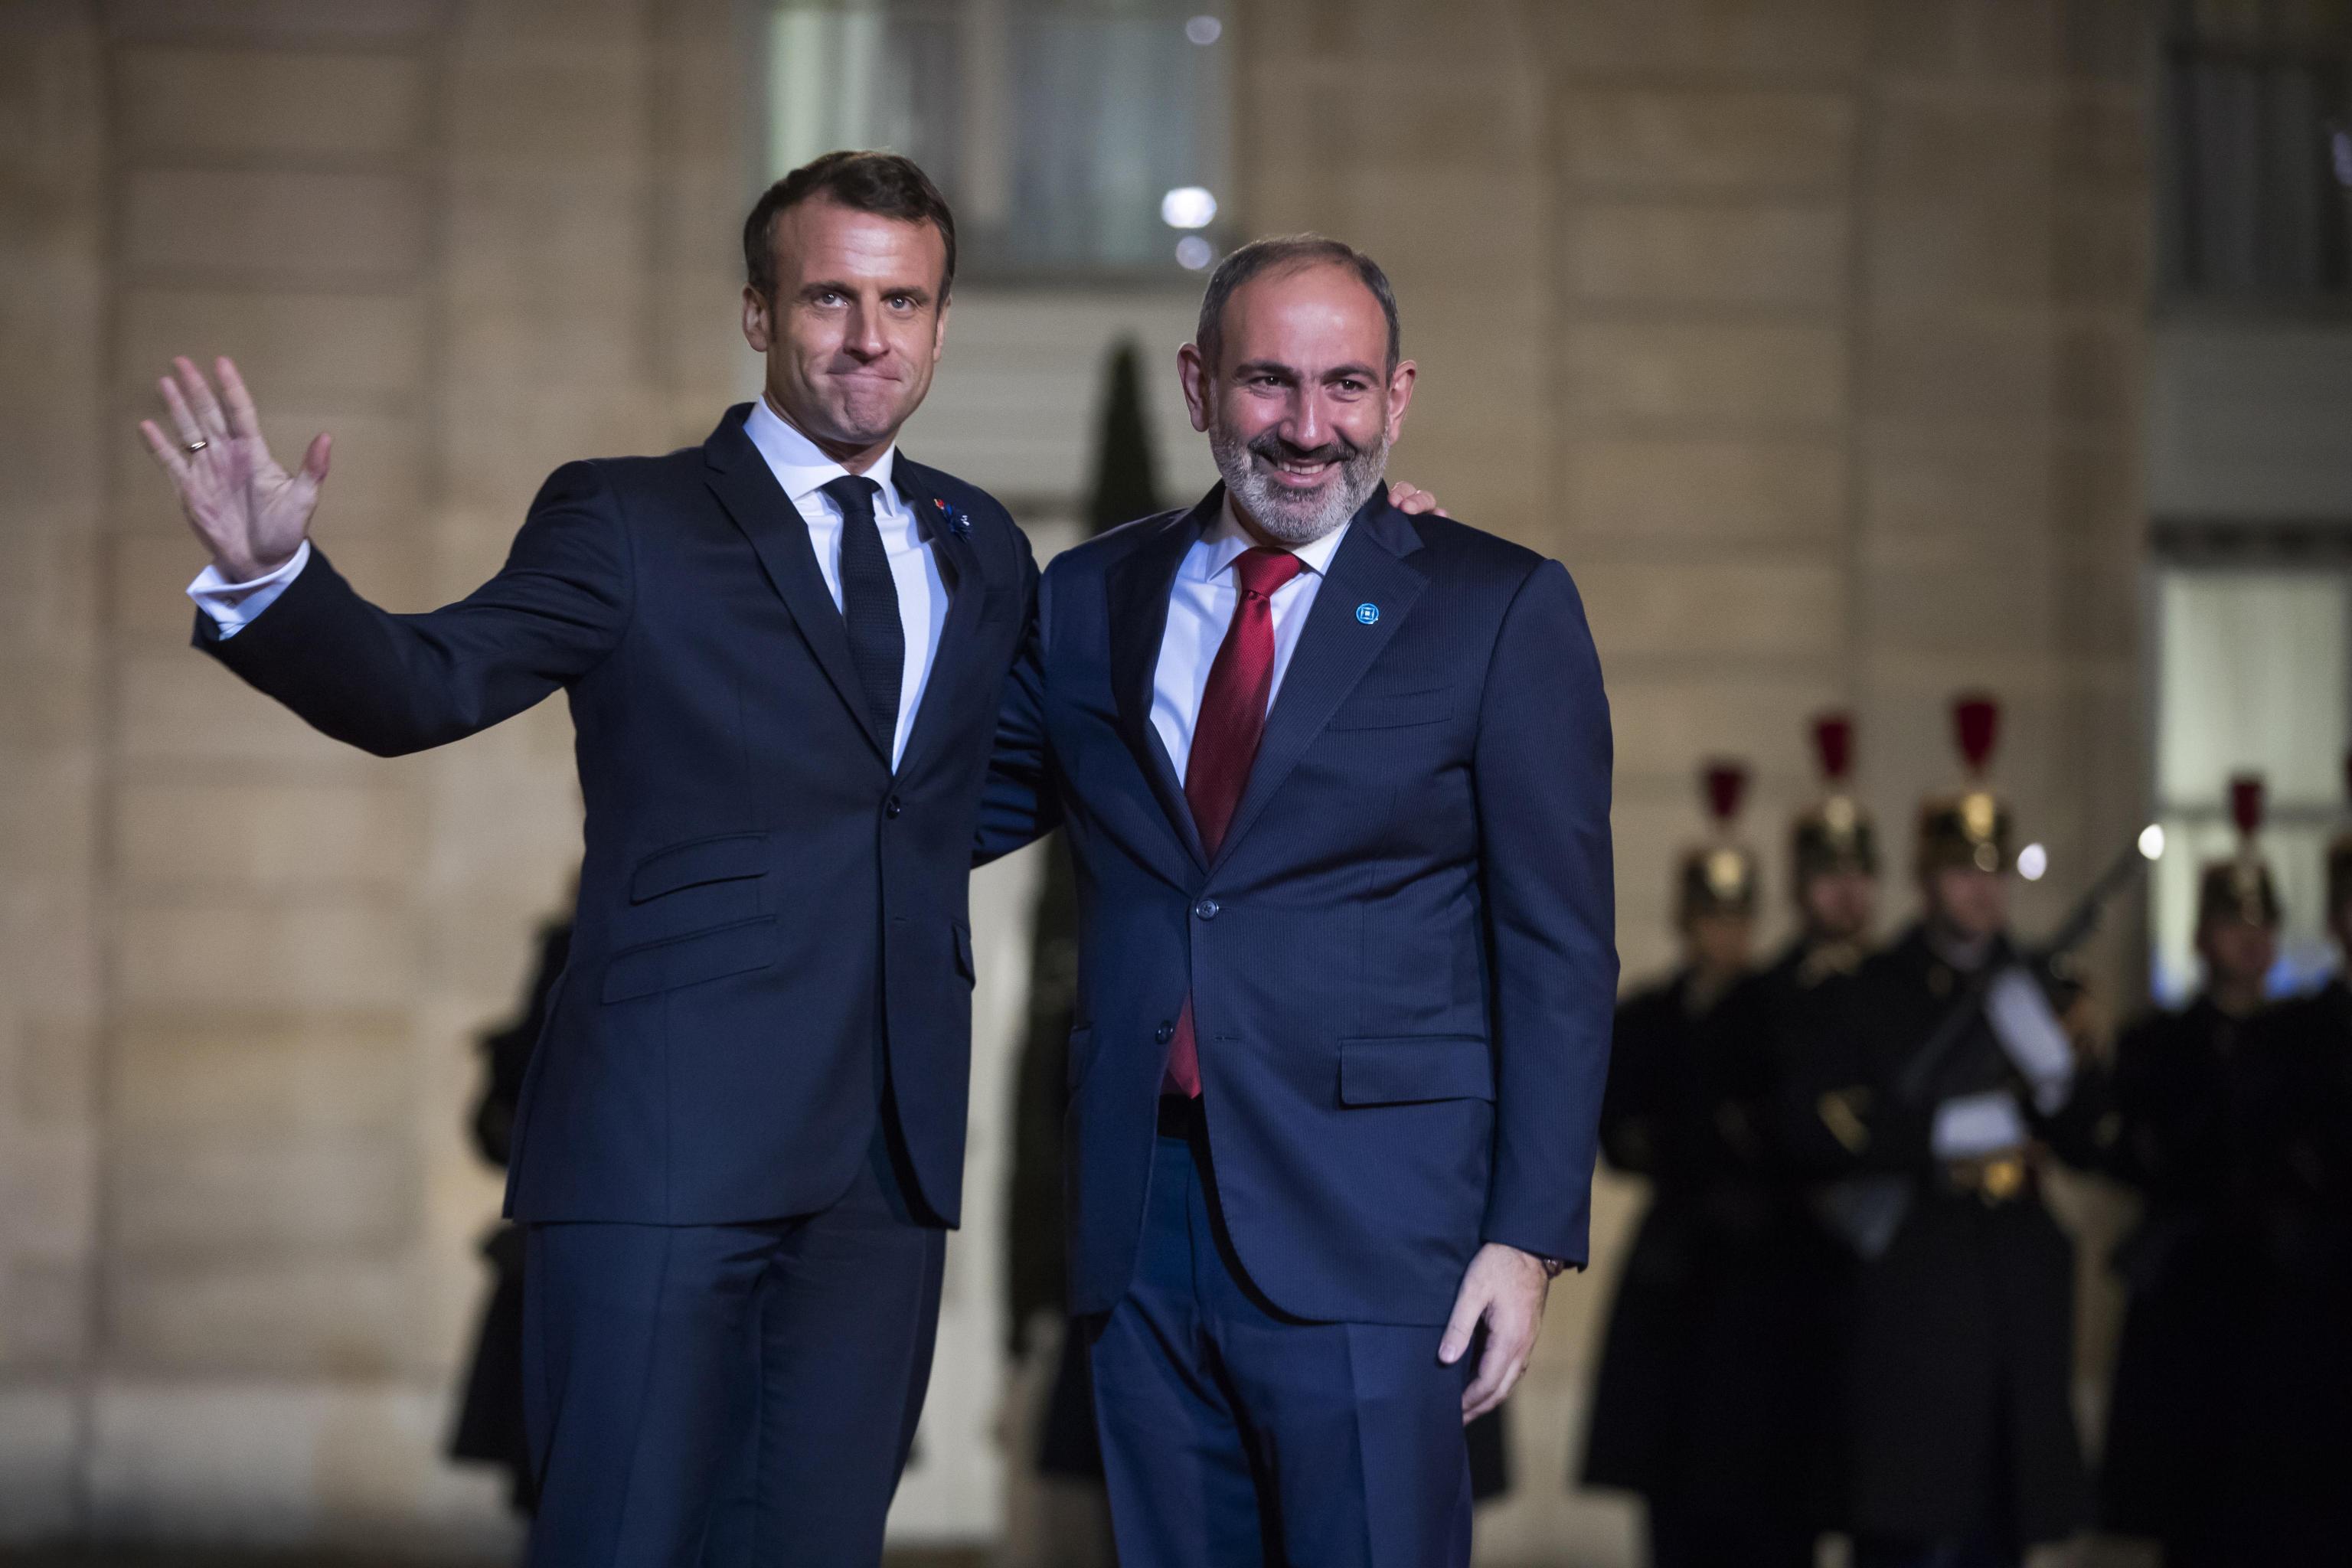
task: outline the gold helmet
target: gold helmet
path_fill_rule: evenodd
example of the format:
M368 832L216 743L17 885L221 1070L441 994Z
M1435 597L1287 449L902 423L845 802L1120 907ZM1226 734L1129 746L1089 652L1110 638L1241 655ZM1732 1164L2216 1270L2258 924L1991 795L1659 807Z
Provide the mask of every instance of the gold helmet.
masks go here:
M2348 827L2332 841L2328 849L2326 873L2328 907L2331 916L2352 900L2352 827ZM2352 754L2347 754L2346 764L2346 784L2348 799L2352 799Z
M1953 710L1957 743L1967 770L1969 783L1961 791L1932 796L1923 803L1918 819L1918 867L1923 873L1950 868L1970 868L1988 872L2004 871L2010 864L2011 813L1985 784L1984 775L1997 740L2000 713L1998 703L1987 694L1967 694L1956 700Z
M1732 830L1748 779L1748 768L1738 763L1717 761L1702 769L1701 783L1714 829L1711 842L1686 850L1680 864L1677 919L1686 921L1704 914L1751 914L1756 907L1759 877L1754 855L1736 842Z
M2200 925L2214 921L2274 927L2281 920L2281 906L2273 875L2257 850L2256 839L2263 816L2264 784L2261 775L2245 773L2231 779L2231 810L2239 836L2238 852L2229 858L2208 863L2201 869L2198 911Z
M1824 796L1797 816L1792 831L1792 859L1796 886L1817 875L1851 871L1874 877L1878 868L1874 823L1865 809L1850 792L1848 784L1853 760L1853 721L1845 712L1831 712L1815 719L1813 738L1824 785Z

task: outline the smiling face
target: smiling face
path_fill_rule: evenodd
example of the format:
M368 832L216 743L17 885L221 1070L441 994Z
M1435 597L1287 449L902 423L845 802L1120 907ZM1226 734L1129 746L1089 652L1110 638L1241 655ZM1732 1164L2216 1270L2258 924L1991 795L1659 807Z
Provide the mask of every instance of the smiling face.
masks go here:
M863 213L821 197L802 202L777 214L772 227L776 281L772 301L748 286L744 294L744 336L767 359L765 391L781 413L835 459L856 471L877 458L925 397L943 345L947 311L942 291L946 262L945 243L934 225Z
M1244 522L1270 542L1295 548L1323 537L1347 521L1380 484L1390 447L1401 432L1416 373L1411 361L1387 369L1388 326L1381 303L1350 268L1328 263L1270 269L1243 283L1224 304L1214 365L1192 343L1180 351L1180 368L1194 428L1208 433L1215 460Z

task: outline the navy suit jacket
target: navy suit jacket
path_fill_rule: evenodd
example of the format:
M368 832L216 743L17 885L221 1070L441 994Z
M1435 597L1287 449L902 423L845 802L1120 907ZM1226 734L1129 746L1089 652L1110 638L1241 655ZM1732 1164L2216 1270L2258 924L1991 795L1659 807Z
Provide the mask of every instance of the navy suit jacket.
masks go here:
M422 616L390 615L364 602L318 552L276 603L231 639L197 616L198 645L326 734L385 756L444 744L503 721L562 688L570 699L587 816L574 943L521 1097L508 1205L519 1219L686 1224L752 1222L821 1210L845 1192L872 1143L886 1052L898 1120L923 1201L950 1225L960 1214L973 972L966 892L977 803L1003 689L1034 599L1036 571L1025 539L992 498L899 455L895 479L929 531L951 600L932 673L898 771L862 698L842 617L825 588L806 528L743 430L745 405L730 410L704 446L657 457L572 462L546 480L499 574L464 601Z
M1360 511L1332 561L1280 685L1246 791L1217 858L1206 858L1170 758L1149 717L1173 574L1223 499L1131 524L1060 554L1043 577L1034 633L1008 693L982 819L982 853L997 853L1066 818L1081 900L1080 973L1068 1070L1073 1310L1107 1311L1124 1295L1136 1262L1167 1046L1186 994L1192 995L1216 1190L1245 1272L1278 1309L1310 1320L1443 1323L1473 1254L1487 1239L1580 1264L1587 1253L1591 1181L1616 985L1610 829L1611 736L1601 672L1577 593L1561 565L1456 521L1393 510L1381 491Z

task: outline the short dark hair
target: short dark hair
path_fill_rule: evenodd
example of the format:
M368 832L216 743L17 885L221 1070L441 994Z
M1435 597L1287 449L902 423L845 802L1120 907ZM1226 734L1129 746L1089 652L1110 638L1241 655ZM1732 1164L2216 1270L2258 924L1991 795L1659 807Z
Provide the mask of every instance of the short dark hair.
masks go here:
M940 291L942 301L951 289L957 258L956 226L950 207L936 185L912 161L895 153L844 150L825 153L774 182L758 199L745 221L743 239L747 282L763 298L772 300L777 285L772 230L774 217L790 207L820 196L853 210L910 222L930 222L945 242L945 268Z
M1223 316L1233 294L1244 283L1265 272L1297 270L1318 265L1336 265L1352 270L1381 305L1387 326L1387 370L1393 372L1401 359L1401 324L1394 292L1384 270L1367 255L1341 241L1311 233L1255 240L1228 254L1213 273L1203 295L1194 343L1213 372L1218 367L1222 347Z

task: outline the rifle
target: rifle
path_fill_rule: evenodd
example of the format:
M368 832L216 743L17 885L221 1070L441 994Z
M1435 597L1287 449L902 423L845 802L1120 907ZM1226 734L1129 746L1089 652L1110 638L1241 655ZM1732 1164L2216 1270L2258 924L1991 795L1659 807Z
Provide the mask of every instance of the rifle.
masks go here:
M1907 1174L1875 1173L1832 1181L1816 1194L1813 1208L1822 1223L1864 1261L1875 1260L1889 1247L1909 1207L1912 1181ZM2058 966L2096 931L2106 903L2126 887L2154 856L2142 847L2145 833L2116 857L2080 898L2052 939L2022 958L2026 968L2047 991L2062 985ZM1909 1107L1924 1106L1937 1076L1969 1034L2000 966L1986 964L1971 976L1895 1080L1895 1098Z
M2053 936L2041 947L2022 955L2023 965L2049 991L2063 984L2058 967L2095 932L2108 900L2122 890L2149 859L2135 841L2117 855L2078 900ZM1989 963L1974 973L1895 1080L1896 1096L1902 1102L1915 1107L1924 1104L1930 1086L1969 1031L1999 970Z

